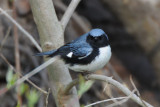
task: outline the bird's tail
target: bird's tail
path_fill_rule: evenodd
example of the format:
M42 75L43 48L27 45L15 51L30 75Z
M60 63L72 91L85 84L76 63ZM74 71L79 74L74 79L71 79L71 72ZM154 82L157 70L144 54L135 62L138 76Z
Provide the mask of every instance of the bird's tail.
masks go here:
M47 55L49 57L55 56L55 52L58 50L52 50L50 51L38 53L35 54L35 56L43 56Z

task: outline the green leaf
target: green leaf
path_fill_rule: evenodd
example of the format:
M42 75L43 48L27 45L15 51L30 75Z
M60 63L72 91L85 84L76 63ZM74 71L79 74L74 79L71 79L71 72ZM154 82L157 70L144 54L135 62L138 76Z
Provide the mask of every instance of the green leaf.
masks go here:
M20 103L18 101L18 105L17 103L16 107L20 107Z
M29 88L29 86L27 85L28 84L22 83L19 88L20 94L21 95L23 95Z
M37 102L39 98L39 96L38 92L34 89L30 90L30 91L26 96L28 100L28 107L34 107L34 106Z
M16 74L13 74L13 70L9 67L8 71L6 75L7 87L8 88L9 88L16 82L17 78Z
M86 82L85 83L85 78L84 80L83 76L78 77L80 78L80 82L79 86L78 95L80 97L91 88L91 87L94 82L95 81L90 80Z
M80 105L80 107L84 107L84 105Z
M13 76L13 72L10 67L9 67L8 71L6 75L6 81L9 82L11 81Z

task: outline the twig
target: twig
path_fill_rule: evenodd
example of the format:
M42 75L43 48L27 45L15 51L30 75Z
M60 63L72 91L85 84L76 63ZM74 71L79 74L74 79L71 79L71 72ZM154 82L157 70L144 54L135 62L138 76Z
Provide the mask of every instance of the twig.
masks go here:
M23 82L32 76L39 72L43 69L45 68L57 60L59 57L57 56L58 57L54 57L45 62L33 70L31 71L27 74L18 80L17 81L15 84L16 85L23 83Z
M0 11L13 23L18 27L21 32L22 30L22 34L23 32L31 41L40 52L42 51L41 47L39 45L32 36L33 35L31 35L22 27L21 26L21 25L16 22L12 17L1 8L0 7Z
M107 81L103 91L104 92L107 87L107 94L110 98L114 98L112 94L111 88L109 83L108 85ZM118 101L114 99L113 100L114 103L118 103Z
M45 94L47 94L47 92L36 85L31 81L29 79L25 80L28 82L34 87L41 92ZM12 70L16 72L15 68L11 65L5 57L0 53L1 58L12 68L10 69L14 69ZM22 78L22 74L18 74L21 76ZM7 91L8 91L8 90L7 89ZM5 90L5 92L6 92L6 91Z
M119 76L114 68L111 63L109 63L107 64L108 70L107 72L110 72L111 74L111 76L112 74L115 79L116 80L121 83L124 83L120 76ZM111 95L113 94L109 94L107 95L111 98L115 98ZM117 100L113 100L114 103L118 103L118 101ZM104 70L105 72L106 70L107 69Z
M129 98L127 97L120 97L116 98L113 98L100 101L94 102L96 103L89 104L83 107L88 107L102 103L111 101L124 99Z
M123 81L117 73L116 71L111 64L112 63L108 63L107 66L109 69L109 71L113 74L117 81L118 80L119 82L123 82Z
M130 76L130 80L132 85L135 90L136 88L137 95L140 96L140 94L136 86L133 81L132 76L131 74Z
M141 100L145 106L146 107L147 107L147 106L143 100L142 99L140 93L137 88L133 81L132 76L131 74L130 79L131 83L133 87L136 91L138 96Z
M117 81L112 79L113 78L102 75L91 74L84 77L86 78L84 79L89 80L97 80L104 81L110 84L111 84L121 90L125 95L130 96L132 93L129 89ZM149 107L153 107L153 106L141 99L135 94L134 93L131 97L131 99L137 103L138 104L144 107L147 107L145 106ZM67 85L69 86L65 86L68 88L64 89L67 90L68 93L70 88L71 89L73 86L74 88L74 81L73 81L69 84ZM67 91L63 91L65 92Z
M46 97L46 103L45 107L49 106L48 105L48 98L51 90L50 89L49 87Z
M33 67L37 67L39 64L37 59L35 58L37 57L33 57L34 54L31 50L31 48L27 47L24 45L19 45L20 54L21 53L25 54L26 59L27 58L31 65L33 65ZM10 49L9 50L14 48L15 47L11 44L6 44L8 43L4 44L3 43L3 47Z
M14 24L13 28L14 36L14 44L15 48L14 49L15 59L16 73L18 76L18 78L20 78L20 74L19 76L21 69L20 60L19 45L19 41L18 30L15 24ZM18 103L20 107L22 106L22 100L20 92L20 85L17 86L18 90L17 93ZM16 19L16 15L15 2L13 2L13 12L12 12L14 20Z
M4 11L7 13L10 13L14 10L9 9ZM0 13L1 16L3 13Z
M0 53L1 58L11 67L11 70L12 68L15 72L15 69L4 56L4 55Z
M62 94L66 94L65 95L69 94L69 92L73 87L79 83L79 79L80 78L76 79L69 83L62 92Z
M64 14L61 20L61 23L64 30L65 30L66 26L68 23L72 15L78 4L81 0L72 0L71 3L70 3L68 8Z
M115 103L111 104L105 107L113 107L117 105L120 105L128 101L133 95L136 90L137 89L134 89L129 96L128 96L124 99Z
M98 101L94 103L84 106L84 107L88 107L102 103L111 101L124 99L126 100L127 99L131 97L129 96L124 96L126 97L121 97L108 99L100 101ZM136 91L134 90L133 90L132 94ZM118 102L119 101L117 101L117 102ZM114 104L115 104L115 103L114 102ZM107 105L107 107L108 107L108 106Z
M30 83L30 84L41 92L45 94L47 94L47 92L36 85L28 79L26 81Z
M90 25L89 27L75 11L72 16L73 20L77 23L77 26L81 27L79 28L83 30L83 32L88 32L90 29ZM64 12L67 10L67 6L60 0L55 0L53 1L56 7L60 9Z
M7 39L11 30L11 27L9 27L5 36L3 40L2 41L0 48L0 52L2 50L3 46Z
M111 84L121 90L125 95L129 96L132 92L126 87L120 83L115 80L114 80L110 77L105 76L101 75L91 74L92 75L88 75L86 78L86 79L93 80L98 80L108 82L110 84ZM131 99L137 103L138 104L144 107L147 107L143 104L145 103L147 106L148 107L153 107L153 106L143 100L145 102L143 103L139 97L137 95L133 94L131 97Z

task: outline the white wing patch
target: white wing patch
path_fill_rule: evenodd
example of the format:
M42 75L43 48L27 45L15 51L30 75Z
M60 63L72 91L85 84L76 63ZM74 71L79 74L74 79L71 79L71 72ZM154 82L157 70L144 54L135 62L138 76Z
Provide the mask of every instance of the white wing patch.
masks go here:
M71 58L73 54L73 52L71 52L67 54L67 57Z

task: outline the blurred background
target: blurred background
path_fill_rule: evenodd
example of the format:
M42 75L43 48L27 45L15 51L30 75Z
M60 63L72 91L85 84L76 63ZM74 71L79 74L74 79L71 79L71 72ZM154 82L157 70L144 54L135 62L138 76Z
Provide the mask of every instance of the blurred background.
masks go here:
M69 42L93 28L101 28L106 32L109 38L112 51L112 57L109 64L108 64L102 69L95 73L110 76L125 85L132 91L134 88L130 81L131 75L136 86L140 93L140 97L151 104L156 107L160 107L160 0L81 0L81 1L66 28L65 33L65 43ZM26 107L44 107L45 103L45 95L34 88L33 86L26 82L17 88L9 89L15 82L18 78L13 69L8 65L12 64L16 69L15 62L16 64L15 55L15 47L17 38L17 34L19 38L20 65L19 66L20 70L23 75L27 73L42 63L44 58L32 56L38 51L28 38L19 30L17 30L13 23L0 12L0 107L20 107L18 101L22 102L21 106ZM35 38L39 44L39 37L28 0L0 0L0 8L4 9L11 16L26 30ZM102 82L96 81L86 90L79 96L81 105L86 105L98 101L115 97L125 96L122 92L110 85ZM30 78L30 80L43 89L48 91L49 85L47 70L45 70ZM70 0L53 0L53 1L59 20L62 16L70 2ZM134 102L130 100L118 107L140 107ZM55 105L52 94L49 95L48 107L54 107ZM93 106L96 107L104 107L114 102L107 102ZM77 77L77 73L70 72L73 78ZM79 92L81 90L77 87Z

